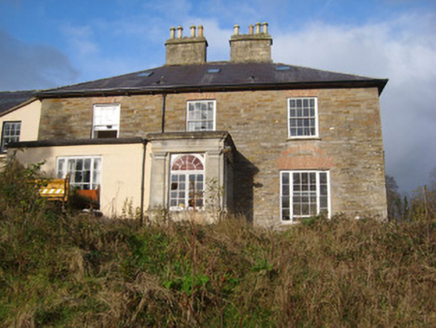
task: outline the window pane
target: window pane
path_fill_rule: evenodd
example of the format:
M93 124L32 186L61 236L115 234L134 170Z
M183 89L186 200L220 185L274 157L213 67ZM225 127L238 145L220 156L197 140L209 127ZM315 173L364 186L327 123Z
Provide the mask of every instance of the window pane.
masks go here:
M82 181L82 172L80 171L76 171L74 174L74 182L79 183L83 182Z
M60 159L58 160L57 171L57 178L65 178L66 174L64 170L65 161L64 159Z
M290 219L290 213L289 209L283 209L282 212L282 220L287 221L291 220Z
M321 210L326 209L327 209L328 204L328 200L327 197L320 197L320 208Z
M100 183L101 169L100 171L101 163L101 158L87 157L89 158L62 158L58 159L57 170L57 177L64 178L68 172L69 173L71 186L78 189L97 189Z
M93 138L116 138L118 135L120 115L120 104L98 104L94 105L93 116Z
M290 199L287 197L282 197L282 208L289 208L290 204Z
M299 98L296 102L296 106L297 108L301 108L302 104L302 100L300 99Z
M289 185L283 185L282 188L282 192L283 196L287 196L291 193L288 192L290 191L289 189Z
M288 220L288 215L290 216L289 220L290 220L317 215L322 212L329 212L328 183L327 172L315 171L308 171L310 172L301 171L293 172L281 172L281 216L282 220ZM290 191L290 184L292 184L292 195L289 195ZM287 185L288 179L292 177L291 181ZM292 211L286 212L288 209L292 209Z
M289 184L289 174L287 173L283 173L282 176L282 183L285 184Z
M1 151L4 152L7 150L7 145L12 142L18 142L20 138L20 132L21 122L4 122L3 125L2 135L1 142Z
M200 155L179 155L172 158L171 171L176 173L171 173L170 179L171 183L171 189L169 197L170 201L169 203L173 210L177 208L183 209L189 207L198 208L203 207L204 201L203 191L204 187L204 180L203 165ZM173 193L172 190L177 191L177 195ZM174 199L178 199L175 206Z
M321 185L320 188L320 195L327 195L328 191L327 185Z
M325 173L320 173L320 183L322 184L326 184L327 182L327 174Z
M295 136L307 136L316 135L316 110L315 105L316 103L314 98L299 98L295 99L289 99L289 135L294 137Z
M302 214L300 206L300 204L295 204L294 202L292 209L293 207L293 216L296 217L301 216Z
M90 170L91 164L91 159L87 158L89 159L85 159L84 162L84 169L86 170Z
M204 131L213 130L214 126L214 121L215 101L198 101L196 102L188 102L187 128L188 131Z

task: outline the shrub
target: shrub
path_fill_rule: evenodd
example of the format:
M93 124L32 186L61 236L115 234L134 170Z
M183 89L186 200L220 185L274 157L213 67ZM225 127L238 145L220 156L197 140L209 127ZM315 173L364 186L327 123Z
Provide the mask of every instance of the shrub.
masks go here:
M86 214L65 216L41 203L32 186L16 179L31 180L33 172L13 165L12 172L0 173L0 202L3 209L0 220L0 327L143 327L147 326L232 327L320 326L335 327L436 326L436 262L435 218L431 217L424 221L385 223L370 219L358 220L336 217L332 219L316 218L280 231L252 227L244 223L244 219L228 217L213 225L204 226L189 222L140 225L138 220L97 218ZM18 190L2 185L7 181L17 186ZM20 203L22 197L27 197L25 205Z

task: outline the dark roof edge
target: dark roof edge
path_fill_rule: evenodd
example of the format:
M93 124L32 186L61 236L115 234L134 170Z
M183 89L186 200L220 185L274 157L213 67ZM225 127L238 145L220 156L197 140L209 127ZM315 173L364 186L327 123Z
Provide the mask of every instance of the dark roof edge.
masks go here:
M137 144L146 143L159 140L193 139L225 139L235 148L232 137L228 131L199 131L189 132L184 131L180 132L152 133L148 133L145 138L138 137L130 138L118 138L96 139L55 140L26 141L8 143L8 149L35 148L69 146L103 145L132 144Z
M42 147L65 146L70 146L91 145L95 145L130 144L137 144L146 142L146 140L137 136L136 138L118 138L96 139L87 139L65 140L52 140L30 141L12 142L8 144L8 149L15 148L35 148Z
M154 133L149 133L145 136L149 142L166 140L195 139L195 140L202 139L222 139L226 141L234 150L237 150L232 137L229 131L217 131L186 131L176 132Z
M160 140L183 139L206 139L221 138L225 138L230 135L228 131L179 131L181 132L176 132L154 133L148 133L146 136L147 139L151 141L156 140Z
M368 80L335 81L313 82L297 82L271 83L257 84L249 83L230 85L209 85L165 86L158 86L154 88L122 88L100 89L81 91L52 91L40 92L36 94L38 98L76 97L122 95L154 94L169 93L204 91L208 92L213 91L233 91L256 90L270 90L293 89L314 89L337 88L354 88L377 87L380 96L389 79L370 79Z
M27 105L35 101L40 100L36 97L33 97L13 107L8 109L3 112L0 113L0 117L4 116Z

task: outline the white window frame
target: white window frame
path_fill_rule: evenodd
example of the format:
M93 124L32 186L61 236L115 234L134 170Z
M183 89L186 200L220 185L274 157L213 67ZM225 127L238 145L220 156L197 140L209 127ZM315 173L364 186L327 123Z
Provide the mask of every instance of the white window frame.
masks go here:
M64 179L68 173L70 175L70 186L79 189L92 190L96 190L101 183L102 179L102 156L63 156L61 157L57 157L56 164L56 174L57 178ZM79 172L77 171L68 170L69 162L80 160L84 161L88 159L90 160L90 165L89 182L85 181L80 183L75 181L75 172ZM90 187L87 189L86 186ZM84 170L80 170L83 172Z
M293 97L287 99L287 104L288 134L288 138L295 139L319 138L319 130L318 107L318 99L315 97ZM313 112L313 116L310 112L311 108L310 107L301 109L302 111L301 115L291 116L291 110L295 109L291 107L291 101L307 101L309 102L313 100L314 101ZM312 128L303 125L299 128L303 130L301 132L294 135L291 133L291 129L298 129L298 121L310 120L313 119L314 121L313 127L314 131L312 134L309 130ZM291 120L295 122L291 124ZM307 110L306 114L303 112Z
M194 210L203 210L205 205L204 193L205 189L205 176L206 166L204 154L192 153L180 153L178 154L172 154L171 157L169 175L168 202L170 211ZM203 166L203 170L172 170L173 165L180 156L193 156L199 159ZM195 197L199 194L199 198L193 198L197 202L199 199L201 204L195 204L195 207L190 204L192 191L189 181L191 175L201 175L202 177L201 183L203 187L198 190L194 188ZM184 189L178 189L180 180L174 180L176 175L177 177L184 176ZM177 203L177 201L180 197L179 191L184 193L184 201ZM171 204L174 199L176 204ZM178 185L173 186L173 182ZM199 180L195 181L199 183Z
M0 153L5 153L7 150L7 144L11 142L17 142L20 140L21 130L21 121L5 121L2 126L1 145ZM9 132L15 131L14 135L10 133L7 135L6 134L7 129ZM7 128L7 126L15 127L12 130ZM18 131L18 134L15 132Z
M216 101L214 100L194 100L192 101L188 101L187 104L186 125L186 130L189 131L215 131L216 127ZM205 104L206 104L207 107L209 103L213 104L212 119L208 118L196 118L190 117L190 106L195 106ZM198 123L209 122L212 121L212 128L208 128L208 127L198 129L191 127L192 122L193 123ZM200 114L197 115L201 115L201 112ZM194 111L195 113L195 108Z
M282 223L295 223L302 219L320 215L322 211L330 219L331 211L331 203L330 180L330 172L326 170L287 170L280 172L280 217ZM316 178L316 187L315 191L316 203L316 213L302 214L294 214L294 206L293 202L294 196L299 197L309 197L309 190L301 190L307 194L303 196L301 191L294 191L294 174L309 174L314 173ZM323 187L323 192L327 192L326 208L321 208L321 197L326 195L321 195L321 174L326 174L326 191ZM289 178L288 189L284 183L283 183L285 174ZM285 218L284 212L289 210L289 219ZM288 198L288 207L283 206L286 198ZM300 184L301 187L304 184Z
M116 131L116 136L118 139L120 128L120 104L114 103L109 104L94 104L93 109L92 139L97 138L97 133L95 132L102 131ZM113 111L112 114L100 115L104 110L109 111L109 110Z

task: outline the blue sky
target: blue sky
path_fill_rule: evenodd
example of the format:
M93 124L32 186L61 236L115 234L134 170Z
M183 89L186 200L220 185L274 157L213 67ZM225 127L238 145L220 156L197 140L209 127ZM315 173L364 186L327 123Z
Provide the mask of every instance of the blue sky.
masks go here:
M233 1L221 0L196 1L188 0L151 1L143 0L0 0L0 90L43 89L118 75L163 65L165 51L164 42L168 39L170 26L183 26L185 35L189 34L189 26L202 24L209 44L208 61L229 59L229 39L233 32L233 25L240 24L242 33L248 33L248 25L268 21L270 33L274 40L272 53L273 61L328 70L390 79L381 97L381 108L387 173L395 177L401 190L410 192L417 187L429 182L431 173L436 167L436 0L292 0L288 1L270 0Z

